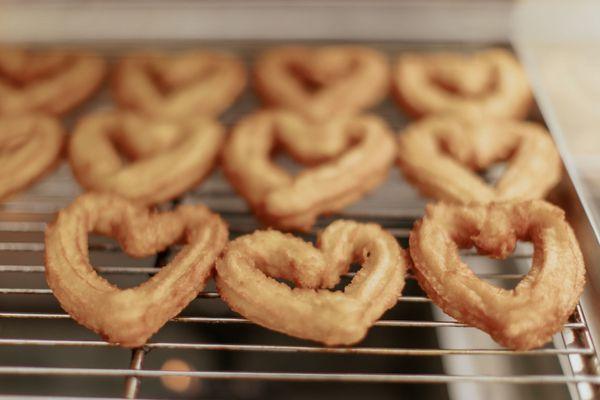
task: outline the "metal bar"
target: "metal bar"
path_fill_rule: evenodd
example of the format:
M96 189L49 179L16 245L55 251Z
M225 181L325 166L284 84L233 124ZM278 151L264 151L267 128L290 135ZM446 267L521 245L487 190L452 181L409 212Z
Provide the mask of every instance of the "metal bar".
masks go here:
M96 271L101 273L116 274L148 274L160 272L160 267L130 267L108 266L101 266L99 267L94 267ZM45 273L45 266L23 265L6 265L4 266L0 266L0 272L40 273Z
M422 214L418 212L412 211L389 213L376 210L362 210L364 211L345 212L343 211L339 213L339 217L373 221L384 220L388 223L394 221L400 222L405 221L409 223L417 220L421 218ZM48 223L41 221L0 221L0 231L11 232L43 232ZM254 218L249 214L247 210L237 210L227 209L219 210L218 207L213 207L213 210L220 213L224 218L233 217L241 217L248 221L254 221ZM54 216L54 213L42 213L50 217ZM234 193L227 193L227 197L231 197ZM0 215L7 212L0 210ZM39 205L46 205L49 203L39 203ZM62 207L63 203L56 205ZM15 210L11 210L15 214ZM30 205L33 203L26 203Z
M0 251L13 251L36 252L44 252L45 247L43 242L0 242ZM88 248L91 251L96 251L119 252L123 251L119 245L115 243L89 243ZM175 248L180 248L180 246L172 246Z
M585 383L600 384L600 376L584 375L570 377L559 375L518 375L514 376L472 375L402 374L368 374L346 373L289 373L285 372L193 371L134 370L128 369L100 369L78 368L36 367L0 367L0 375L9 375L84 376L123 377L133 376L141 378L156 378L166 376L184 376L205 379L211 379L220 380L224 379L310 382L351 382L374 383L441 383L464 382L508 384L539 384L550 385L573 383Z
M37 243L33 242L29 243L25 242L0 242L0 251L26 251L39 252L44 251L44 243Z
M19 232L38 233L42 233L46 230L47 223L43 222L0 222L0 232ZM230 231L234 233L250 233L257 229L257 226L253 219L248 219L249 223L245 226L241 224L231 227ZM387 229L394 237L401 238L407 238L411 229L405 228L388 228ZM319 231L315 230L311 230L311 233L315 234Z
M141 383L139 377L135 376L128 376L125 382L125 386L124 397L128 399L135 399L139 391L140 385ZM142 348L132 350L132 359L130 365L130 369L134 371L138 371L142 369L145 352Z
M398 348L356 347L327 347L305 346L264 345L242 344L181 343L159 342L155 343L147 343L143 348L148 349L171 349L209 351L235 351L258 352L291 353L317 353L363 355L410 356L438 356L461 355L490 355L513 356L534 356L579 355L588 355L593 354L593 349L589 348L558 349L552 348L547 348L522 351L517 351L506 349L432 349ZM26 339L0 339L0 346L32 346L65 347L118 347L118 346L104 341L72 340ZM140 350L136 349L134 354Z
M423 321L401 320L379 320L374 323L374 326L389 327L404 327L427 328L431 327L438 328L453 327L468 328L472 328L471 326L454 321ZM180 316L172 319L173 322L199 323L214 324L251 324L252 322L244 318L228 317L202 317ZM0 312L0 318L42 319L70 319L69 314L61 313L33 313L11 312ZM571 329L585 329L586 325L581 322L571 322L563 325L564 328Z
M0 232L44 232L47 225L47 223L43 222L19 221L17 222L10 221L0 221Z
M44 243L40 242L0 242L0 251L44 251ZM119 245L110 243L90 243L88 247L90 250L97 251L121 251L121 247ZM259 228L255 225L250 225L245 227L236 226L229 229L230 233L239 234L245 234L252 233ZM411 229L396 228L386 228L395 238L402 239L407 239ZM315 235L318 233L317 228L309 233ZM173 246L174 249L178 249L179 246Z
M51 289L41 288L0 288L0 295L30 294L39 295L51 295L53 294ZM422 296L402 296L398 298L398 302L423 303L430 303L432 299ZM210 291L206 291L198 293L197 298L212 299L216 299L220 298L219 292Z
M24 251L39 252L44 251L44 243L40 242L0 242L0 251ZM117 244L109 243L90 243L88 247L90 251L109 251L113 252L122 251L121 247ZM410 231L409 229L393 229L387 228L395 237L403 239L407 238ZM532 253L528 252L518 252L510 255L505 259L531 259ZM257 226L251 226L241 229L230 228L230 232L240 234L250 233L256 230ZM463 256L470 257L487 257L474 251L467 251L462 254ZM173 246L173 250L178 250L180 246ZM316 230L312 233L316 234Z
M66 203L35 203L19 202L17 203L7 202L2 204L2 208L0 210L0 215L4 213L10 212L15 213L33 213L43 215L53 215L62 208L64 207Z
M0 251L19 251L40 252L44 251L44 243L38 242L0 242ZM107 251L114 252L123 251L119 245L110 243L90 243L88 247L90 251Z
M30 294L35 295L53 295L52 290L44 288L43 289L33 288L0 288L0 295ZM201 292L196 296L199 298L203 298L212 299L221 297L217 292ZM414 301L419 301L418 299Z
M260 227L253 223L246 226L240 225L230 226L229 232L236 234L244 234L251 233L260 228ZM387 227L386 230L392 234L395 238L400 239L407 239L411 230L407 228L393 228ZM320 229L321 231L323 227L314 227L309 231L313 235L317 235Z
M102 266L93 268L100 273L121 274L150 274L159 272L161 268L159 267L130 267L108 266ZM45 266L23 265L0 265L0 273L5 272L32 273L45 273ZM521 279L526 275L520 274L490 273L478 273L477 276L482 279L501 279L512 280ZM353 277L355 273L350 272L341 275L345 277ZM416 279L416 277L412 274L408 273L405 279Z

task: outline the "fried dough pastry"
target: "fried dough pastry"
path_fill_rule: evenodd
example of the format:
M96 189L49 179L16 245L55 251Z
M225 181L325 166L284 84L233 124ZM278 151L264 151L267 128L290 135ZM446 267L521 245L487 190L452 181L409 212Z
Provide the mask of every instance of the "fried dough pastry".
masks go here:
M211 275L215 261L225 246L228 239L228 230L221 218L201 205L184 205L170 212L154 213L123 198L110 194L87 193L79 197L68 207L60 211L56 221L46 230L45 249L46 280L62 307L79 323L99 334L107 341L126 347L140 347L171 318L175 316L195 298ZM145 257L161 251L176 242L182 243L183 247L176 256L155 275L137 287L125 289L120 289L97 274L89 261L87 233L91 231L116 238L127 254L136 257Z
M377 186L385 179L394 158L394 139L384 121L371 115L332 118L328 123L313 123L293 113L278 111L263 111L249 115L236 125L224 148L222 163L226 176L239 193L246 199L257 215L265 224L288 230L294 229L309 230L319 215L335 212L352 203ZM299 162L310 165L319 164L304 170L294 177L271 160L273 151L279 144Z
M388 61L381 53L368 48L356 46L333 46L310 48L311 47L289 46L270 49L259 58L255 66L256 88L265 102L271 105L288 108L314 120L325 120L334 115L347 114L354 114L375 105L384 98L388 91L390 76Z
M122 107L151 116L177 119L187 117L200 115L217 116L230 106L241 93L246 83L246 75L244 67L240 61L231 55L223 53L207 51L191 51L176 55L172 55L153 52L145 52L129 55L119 62L112 82L113 96Z
M198 184L208 175L215 163L224 137L224 130L220 124L206 117L191 117L177 121L158 119L149 119L132 113L110 111L86 115L78 124L69 145L69 160L75 176L81 185L88 190L112 192L146 205L158 203L172 199ZM130 162L126 162L122 155L126 156Z
M492 49L468 55L454 53L404 54L400 56L394 70L392 78L394 93L400 106L412 116L417 117L444 112L478 111L486 115L507 118L524 118L528 114L532 101L532 95L525 72L511 53L501 49Z
M461 115L441 115L428 117L410 125L400 136L398 150L398 163L406 178L421 190L423 194L442 200L459 203L487 203L492 201L523 200L542 198L559 182L562 170L560 157L548 132L540 125L528 122L487 118L465 113ZM504 173L494 187L489 186L484 180L472 172L482 170L499 161L507 161L508 165Z
M229 244L225 253L218 263L216 277L217 287L222 298L232 309L259 325L293 336L320 342L329 345L349 345L362 340L370 327L384 312L395 304L403 289L408 258L393 236L376 224L365 224L344 220L338 220L330 225L319 235L317 247L298 238L275 231L259 231L238 238ZM362 267L343 291L330 291L324 289L334 287L354 261L360 262ZM274 279L283 279L294 282L296 287L292 288Z
M22 49L2 46L0 50L0 114L21 114L31 112L40 112L53 115L62 115L79 105L98 90L106 72L106 64L101 58L92 53L80 51L55 50L39 52L30 52Z
M523 202L512 202L473 206L462 206L440 203L427 206L425 217L416 223L410 235L410 253L413 260L415 274L420 285L430 298L448 314L459 321L476 327L488 333L499 343L512 349L525 350L542 346L550 340L552 335L560 330L575 308L585 283L585 268L579 245L561 209L541 200ZM458 248L476 247L479 252L495 258L503 259L513 252L517 240L528 240L533 242L534 252L531 269L513 290L507 290L494 286L478 278L459 257Z
M0 117L0 201L27 187L54 168L59 162L65 137L64 131L58 120L48 116L29 114L30 115L10 116Z

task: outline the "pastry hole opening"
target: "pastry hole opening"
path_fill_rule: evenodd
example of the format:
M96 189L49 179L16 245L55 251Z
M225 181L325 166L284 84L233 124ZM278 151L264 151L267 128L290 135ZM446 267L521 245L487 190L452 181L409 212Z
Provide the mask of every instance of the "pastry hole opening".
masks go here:
M18 66L8 66L0 64L0 82L9 86L15 89L23 89L50 79L55 75L59 73L73 61L69 55L57 51L56 53L27 55Z
M133 257L127 254L121 247L118 241L110 237L91 233L88 237L88 247L90 263L97 273L109 282L115 285L121 289L136 287L146 281L158 271L156 268L158 255L153 255L141 258Z
M217 72L216 66L197 63L190 63L185 65L181 62L168 65L162 70L159 68L148 68L147 73L156 88L162 96L167 96L173 91L183 87L189 86L204 81L209 81Z
M490 186L494 187L503 176L510 164L511 160L518 148L519 144L518 142L504 148L498 150L498 154L488 154L483 156L474 148L469 148L465 151L457 149L457 143L450 143L447 139L443 138L437 142L438 151L454 160L476 174Z
M347 285L351 282L355 275L362 267L361 263L357 262L353 262L350 266L347 273L341 275L339 282L335 286L331 291L343 291Z
M435 86L448 93L468 99L476 100L480 100L497 90L499 78L498 72L496 68L489 68L485 71L475 71L468 68L462 69L458 68L432 73L429 77L430 82Z
M533 251L533 243L525 241L518 241L514 251L504 259L495 259L483 254L479 254L478 249L475 247L461 249L459 252L461 259L479 278L497 287L508 290L514 289L528 272L531 268Z
M307 167L296 160L286 152L282 151L278 151L274 153L272 160L275 164L293 176L297 175L299 173Z
M282 278L272 278L274 279L278 282L283 284L287 286L292 289L298 287L294 281L288 279Z
M119 158L122 164L125 165L133 163L138 160L135 156L128 148L124 141L118 139L118 134L116 135L111 135L111 142L114 147Z
M129 133L125 131L123 126L117 127L113 130L109 136L111 142L115 149L117 154L124 165L133 163L151 157L180 145L185 138L185 133L180 126L174 124L160 121L152 125L148 125L134 126ZM144 136L139 134L144 132Z
M324 84L313 78L303 67L299 65L294 63L289 63L286 68L289 73L296 78L306 93L314 94L320 91L324 86Z
M339 291L344 291L345 287L351 282L357 272L362 268L361 264L357 262L353 262L346 273L341 274L338 283L332 288L320 288L320 290ZM278 277L279 278L274 278L277 282L282 283L291 288L301 287L292 280Z
M344 146L339 148L334 153L329 149L320 150L315 147L310 154L305 154L301 157L296 157L281 146L277 146L272 152L271 159L275 164L293 176L297 175L305 169L318 166L326 163L333 162L337 159L342 157L349 151L360 144L362 135L359 131L349 135ZM303 157L302 161L299 159Z
M296 78L306 93L311 94L315 94L336 82L347 78L355 71L358 66L356 60L349 59L343 60L336 57L328 60L329 62L320 65L321 68L310 68L300 63L291 62L286 65L287 72Z
M501 178L506 170L508 166L508 161L498 161L489 166L485 169L483 171L479 171L478 174L487 184L491 186L495 186Z

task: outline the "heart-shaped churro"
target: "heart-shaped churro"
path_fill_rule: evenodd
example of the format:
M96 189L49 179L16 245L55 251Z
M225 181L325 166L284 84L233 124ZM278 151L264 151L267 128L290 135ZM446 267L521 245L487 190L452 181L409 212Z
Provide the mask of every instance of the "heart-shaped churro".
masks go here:
M0 117L0 201L5 198L27 187L52 169L60 161L65 136L64 131L58 120L48 116L29 114L30 115L10 116Z
M468 55L453 53L436 53L424 54L408 53L400 56L393 72L393 88L399 105L410 114L417 117L445 112L477 111L485 115L507 118L523 118L528 114L532 101L532 95L525 72L512 54L503 49L492 49Z
M388 92L390 75L387 61L383 55L372 49L357 46L295 47L291 46L274 48L266 52L258 59L255 69L256 85L260 95L268 104L288 108L314 120L324 120L336 115L353 114L377 104Z
M86 115L78 124L69 145L69 159L75 176L82 186L90 190L113 192L142 204L153 204L172 199L199 183L211 170L214 165L224 137L224 130L220 124L207 117L190 117L176 121L159 119L153 119L126 112L109 111Z
M377 186L386 178L395 153L394 138L383 120L373 115L333 118L327 122L313 122L293 113L277 111L262 111L247 116L236 125L224 148L222 163L226 176L240 194L246 199L257 215L268 225L288 230L292 229L309 230L319 215L335 212L352 203ZM300 162L312 166L293 176L272 161L273 152L280 145Z
M513 202L476 206L455 206L442 203L428 206L425 217L416 223L410 235L410 250L417 279L428 296L450 316L489 333L500 344L514 349L525 350L541 346L548 342L554 333L558 332L576 307L585 283L585 266L577 241L561 209L541 200L524 202ZM506 258L514 249L517 240L528 240L533 242L534 252L531 269L513 290L508 290L497 287L477 277L460 258L458 248L476 247L480 252L496 258Z
M352 221L338 220L330 225L319 235L317 247L298 238L275 231L260 231L240 237L230 243L222 259L218 261L216 279L219 293L232 309L259 325L294 336L321 342L327 345L348 345L360 341L366 334L371 325L388 309L395 304L403 289L407 267L406 255L392 235L375 224L363 224ZM343 291L326 291L338 283L342 274L347 273L353 261L361 263L362 267ZM291 288L284 283L276 281L279 277L295 283L296 287Z
M112 84L113 94L117 102L125 108L155 117L172 118L192 117L200 115L217 116L230 106L241 93L246 83L246 75L243 65L235 57L223 53L207 51L193 51L180 54L168 54L153 52L144 52L132 54L121 60L117 67Z
M220 217L201 205L184 205L170 212L154 213L123 198L109 194L88 193L79 197L68 207L60 211L56 220L46 231L45 249L46 277L49 286L62 306L76 321L99 334L108 341L126 347L137 347L142 345L171 318L177 315L200 292L211 275L215 261L227 243L228 237L227 227ZM118 240L126 253L136 257L145 257L161 251L175 243L181 243L182 247L175 257L155 275L137 287L125 289L120 289L97 274L90 263L88 251L88 232L94 232L112 237Z
M459 203L487 203L495 201L541 199L559 182L562 170L560 157L548 132L540 124L511 120L505 120L466 114L450 114L427 117L410 125L401 133L398 143L398 163L405 176L426 195L442 200ZM494 186L490 186L484 179L474 173L484 169L499 161L507 161L507 168Z
M29 51L5 46L0 48L0 114L20 114L30 112L40 112L53 115L61 115L71 110L92 95L100 86L105 74L106 66L104 61L95 54L81 51L56 50L48 51Z

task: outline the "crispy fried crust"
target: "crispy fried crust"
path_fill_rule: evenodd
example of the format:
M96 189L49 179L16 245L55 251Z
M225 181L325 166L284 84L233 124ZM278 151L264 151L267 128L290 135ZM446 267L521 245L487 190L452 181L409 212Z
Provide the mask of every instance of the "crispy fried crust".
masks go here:
M548 132L541 126L534 123L481 117L473 114L445 114L425 118L408 126L400 136L398 144L398 164L407 179L417 187L423 194L441 200L463 204L474 203L487 203L492 201L525 200L543 198L560 180L562 169L560 157ZM503 175L493 188L482 179L474 173L487 167L498 161L507 161L508 165Z
M106 63L98 56L89 52L58 50L45 52L28 52L21 49L3 46L0 50L0 114L20 114L30 112L40 112L52 115L63 115L83 102L99 89L106 73Z
M99 334L108 341L126 347L137 347L142 345L171 318L177 315L202 289L211 275L214 263L226 244L228 236L227 227L220 217L201 205L184 205L171 212L153 213L118 196L107 194L88 193L79 197L68 207L60 211L56 221L47 229L45 242L46 278L49 286L62 306L76 321ZM128 254L137 257L146 257L162 250L172 243L180 242L184 245L177 255L153 277L136 287L122 290L107 281L96 273L89 260L87 234L91 231L116 238Z
M507 118L526 118L532 103L532 94L524 71L513 55L506 50L492 49L465 56L454 53L444 53L422 54L407 53L400 56L392 74L393 92L400 107L414 117L418 117L445 112L477 111L486 115Z
M224 148L222 163L226 176L239 193L245 198L258 216L265 224L287 230L293 229L308 230L319 215L337 211L357 200L380 184L386 177L394 158L394 139L384 121L375 116L368 115L348 118L344 117L334 118L327 123L312 123L296 114L279 111L262 111L246 117L237 124ZM273 151L279 146L283 147L301 163L317 165L304 170L294 177L274 163L271 158Z
M216 282L220 295L233 310L260 325L289 335L333 345L348 345L362 340L370 327L384 312L395 304L403 288L408 259L393 236L375 224L363 224L352 221L338 220L327 227L319 236L317 248L301 239L275 231L258 231L252 234L243 236L229 243L226 251L217 264ZM360 262L362 267L343 291L324 290L335 286L354 260ZM274 280L280 278L295 282L296 287L292 289L285 284Z
M0 117L0 201L26 188L50 171L58 164L61 157L63 145L66 136L63 129L58 120L48 116L31 114L27 115Z
M78 123L69 145L69 160L75 176L81 185L89 190L112 192L146 205L158 203L175 198L203 180L213 168L224 139L224 129L217 122L205 117L186 118L179 121L151 120L128 112L100 112L86 116ZM121 154L125 155L133 162L125 163Z
M523 350L539 347L551 340L552 335L560 330L576 306L585 284L585 267L578 243L561 209L541 200L523 202L496 203L478 206L457 206L440 203L428 206L425 217L416 223L410 235L410 252L419 284L432 300L448 314L459 321L476 327L490 334L494 340L509 348ZM514 249L517 240L528 240L534 243L534 254L531 270L513 290L501 289L478 278L460 258L458 248L477 247L480 252L496 258L506 258Z
M356 113L375 105L384 98L389 89L390 74L388 62L383 54L371 49L355 46L333 46L312 48L296 46L272 48L259 57L255 67L255 82L258 93L267 104L291 109L312 120L326 120L335 115L350 114ZM314 87L308 90L306 84Z
M112 80L112 92L115 99L122 107L154 117L171 118L176 119L201 115L217 116L228 108L242 92L246 84L246 74L243 64L234 56L224 53L205 51L193 51L176 55L171 55L154 52L135 53L125 57L119 62Z

